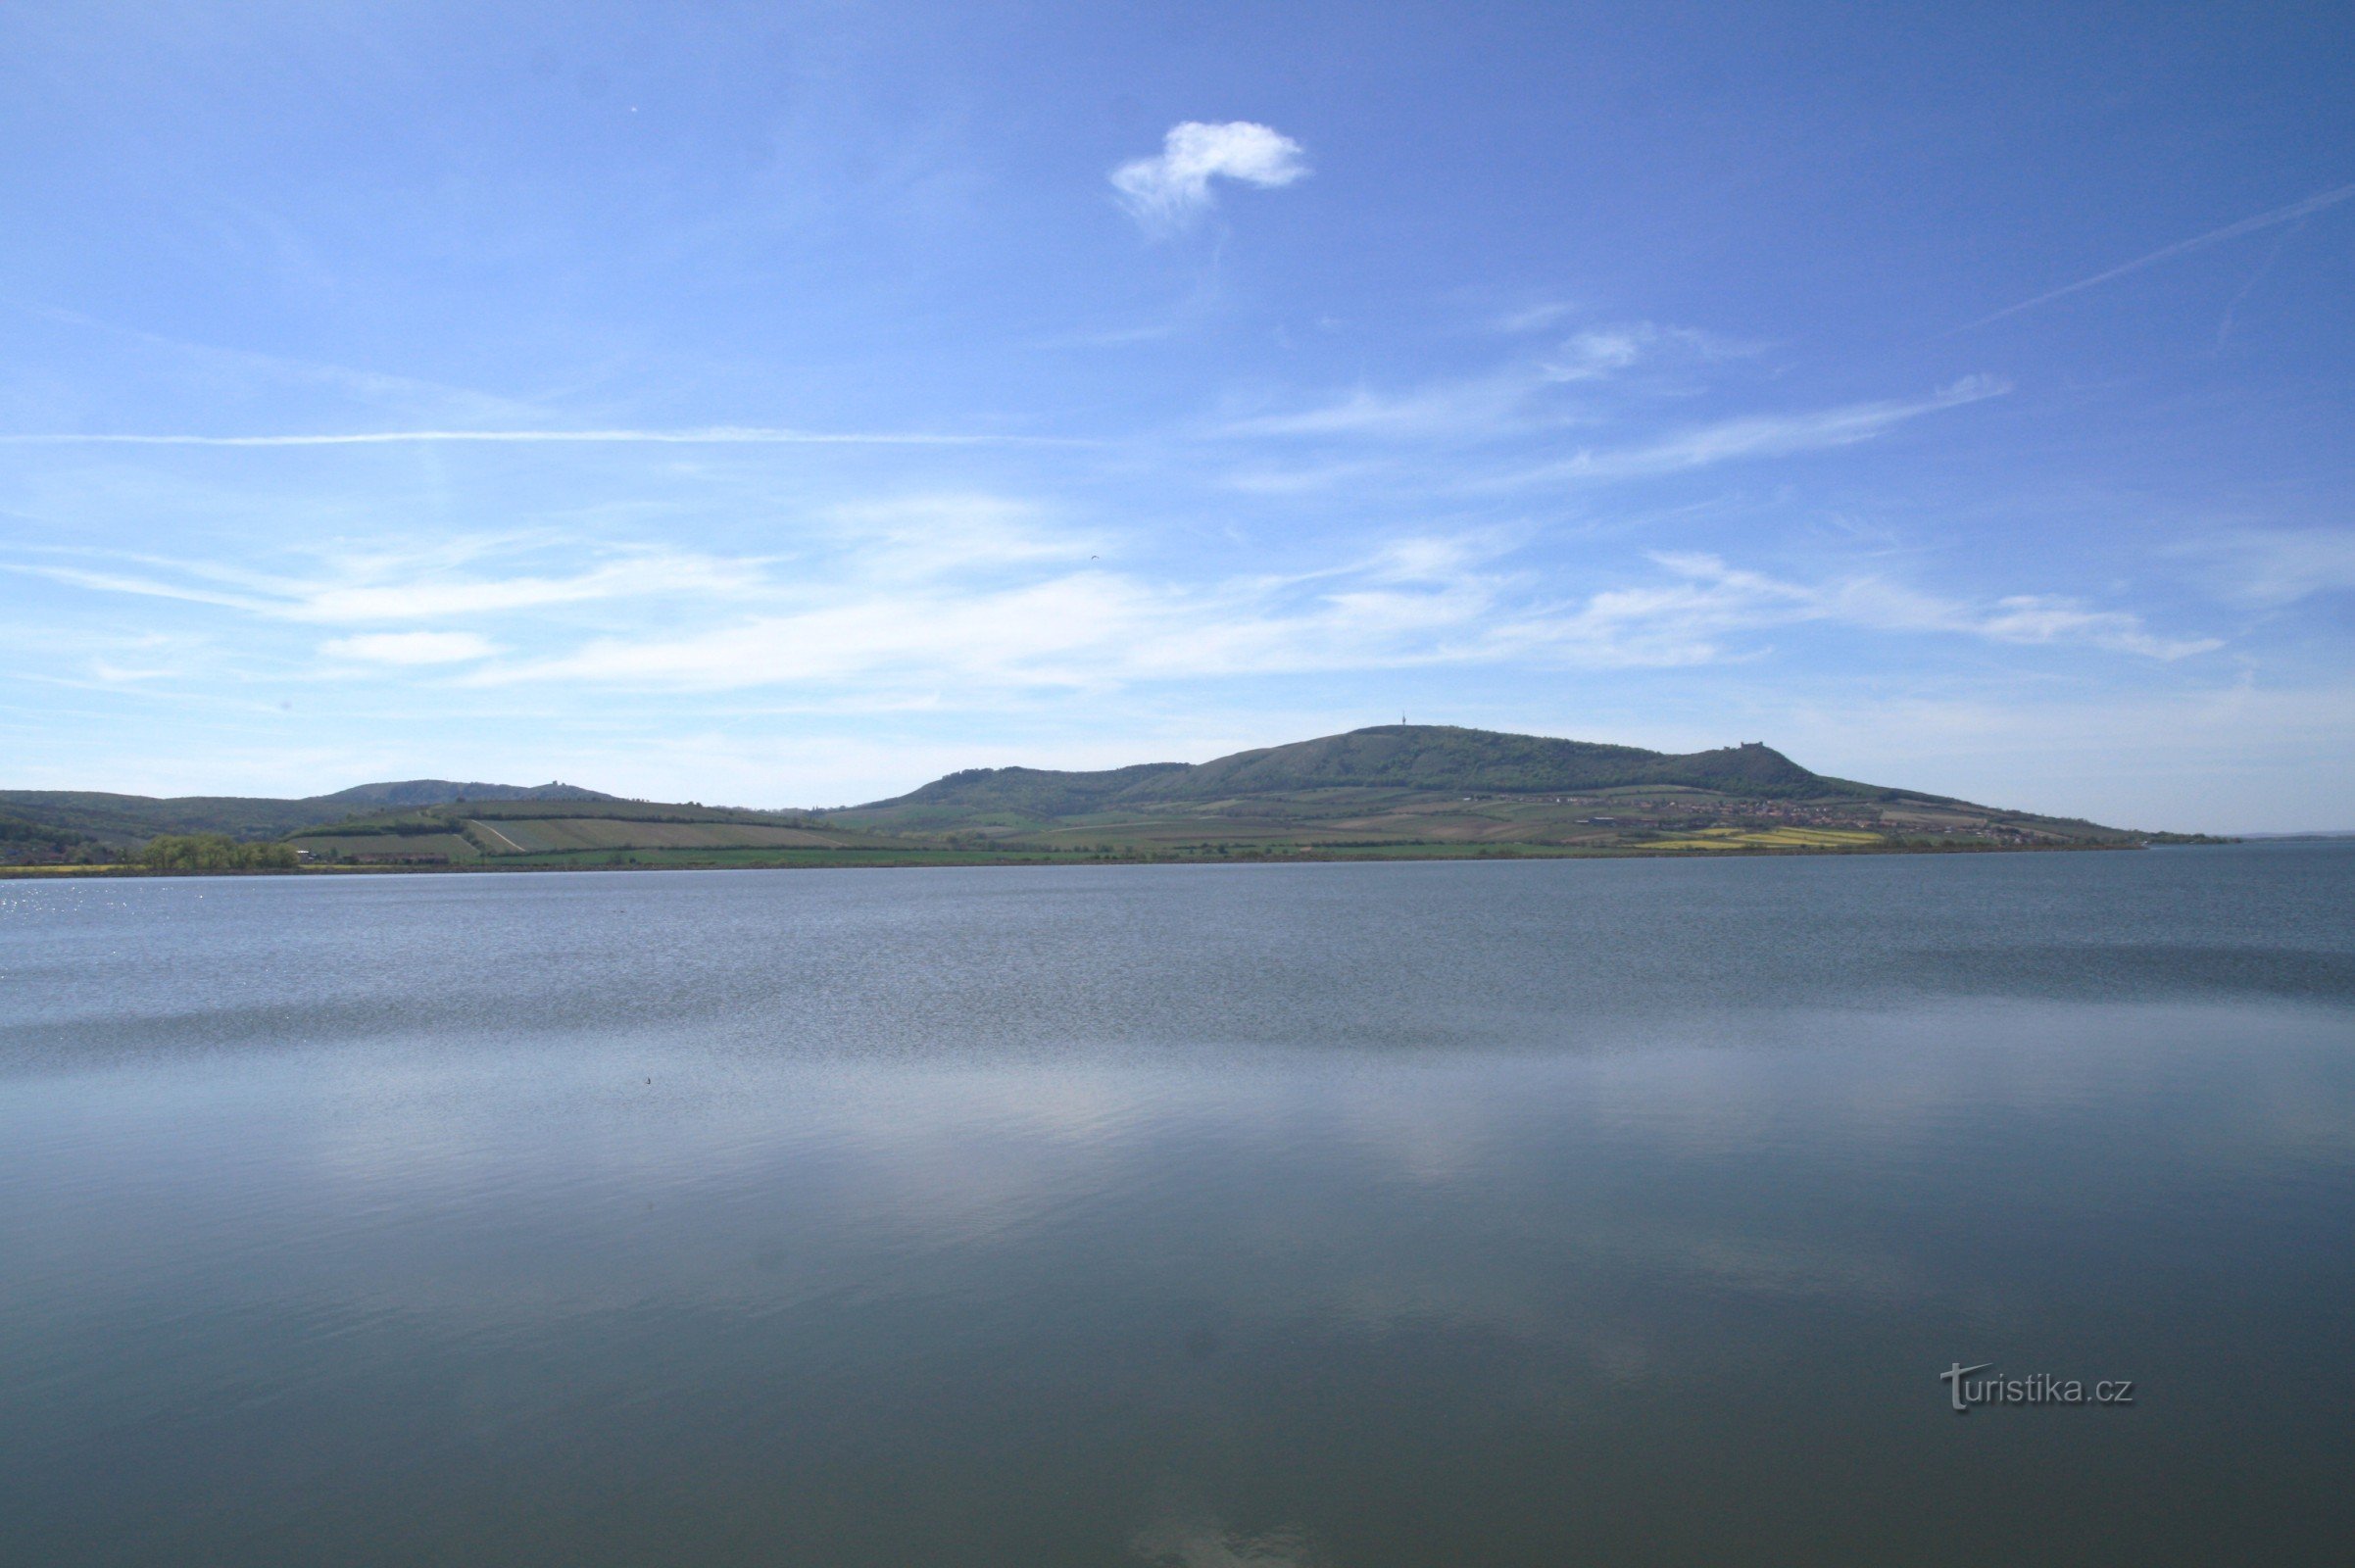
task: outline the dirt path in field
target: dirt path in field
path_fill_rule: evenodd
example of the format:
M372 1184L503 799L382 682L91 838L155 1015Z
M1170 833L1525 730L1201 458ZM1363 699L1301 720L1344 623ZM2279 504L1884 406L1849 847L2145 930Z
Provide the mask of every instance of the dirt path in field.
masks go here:
M508 836L486 822L476 819L470 819L468 825L481 829L514 852L519 854L529 853Z

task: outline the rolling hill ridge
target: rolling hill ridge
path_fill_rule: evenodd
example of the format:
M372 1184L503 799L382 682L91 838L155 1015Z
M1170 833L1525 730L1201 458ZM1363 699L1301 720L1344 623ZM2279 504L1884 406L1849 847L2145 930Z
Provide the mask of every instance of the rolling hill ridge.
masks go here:
M1856 852L1860 851L2135 847L2160 837L1817 774L1761 742L1679 755L1553 737L1389 724L1195 762L1156 762L1085 772L1012 766L960 769L901 796L844 808L773 811L627 800L563 783L526 787L432 780L370 784L300 800L197 797L170 799L66 792L0 791L0 861L121 861L157 835L215 833L251 843L273 839L311 867L552 868L568 866L976 863L1242 858Z
M905 796L854 808L852 814L1014 810L1052 816L1154 803L1195 802L1342 788L1535 795L1650 784L1736 791L1759 798L1803 798L1872 793L1871 788L1818 776L1763 744L1753 743L1687 755L1662 754L1629 747L1442 726L1378 726L1285 746L1243 752L1201 764L1151 763L1098 772L1068 772L1018 767L969 769L951 774Z
M617 798L564 783L527 786L423 779L362 785L330 794L297 799L258 797L156 797L82 791L0 790L0 829L13 822L20 831L39 831L74 842L128 847L164 834L221 833L244 841L270 839L307 827L394 808L470 801L548 800L610 802Z

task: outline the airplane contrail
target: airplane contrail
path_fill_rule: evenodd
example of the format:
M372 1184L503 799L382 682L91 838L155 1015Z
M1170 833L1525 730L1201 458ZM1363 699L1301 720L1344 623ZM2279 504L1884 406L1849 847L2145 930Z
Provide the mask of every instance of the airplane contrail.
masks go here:
M2355 183L2350 183L2169 246L2088 277L2070 283L1950 330L1957 332L1983 326L2170 259L2253 232L2301 219L2355 197Z

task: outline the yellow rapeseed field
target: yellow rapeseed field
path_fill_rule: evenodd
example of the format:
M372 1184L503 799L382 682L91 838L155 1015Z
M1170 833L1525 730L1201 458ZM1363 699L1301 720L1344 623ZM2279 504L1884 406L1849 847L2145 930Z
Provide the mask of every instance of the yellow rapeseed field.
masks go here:
M1818 849L1868 846L1883 842L1882 835L1862 830L1780 826L1768 829L1703 828L1691 837L1653 841L1645 847L1656 849L1723 850L1748 848L1791 849Z

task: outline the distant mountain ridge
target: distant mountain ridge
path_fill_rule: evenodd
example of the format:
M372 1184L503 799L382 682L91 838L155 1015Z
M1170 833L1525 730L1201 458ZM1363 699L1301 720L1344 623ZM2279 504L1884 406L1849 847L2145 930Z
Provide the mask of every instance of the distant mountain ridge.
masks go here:
M1692 754L1665 754L1633 747L1446 726L1381 725L1293 744L1239 753L1199 764L1150 763L1094 772L1012 767L968 769L947 775L907 795L851 808L860 812L931 813L946 810L1008 810L1043 816L1070 815L1121 807L1347 788L1533 795L1641 785L1677 785L1768 798L1815 798L1875 793L1874 788L1817 775L1764 744L1750 743Z
M515 786L492 783L434 780L412 780L400 782L365 784L327 795L309 798L305 804L404 807L437 805L470 801L549 800L610 802L621 799L609 794L557 781L535 786Z
M629 800L560 782L531 786L427 779L373 783L299 800L219 797L157 798L80 792L0 791L0 864L109 864L160 835L217 833L247 841L282 839L315 865L497 867L639 864L986 863L1073 859L1513 855L1814 853L1902 849L2131 847L2155 836L1817 774L1759 741L1689 753L1439 725L1381 725L1188 763L1163 760L1097 771L990 766L958 770L892 799L829 810L767 811Z
M536 786L423 779L365 784L325 795L297 799L200 796L164 798L99 792L0 790L0 816L114 844L137 843L161 834L215 832L245 840L275 838L298 829L335 821L366 812L474 800L570 800L607 803L618 798L558 781Z

